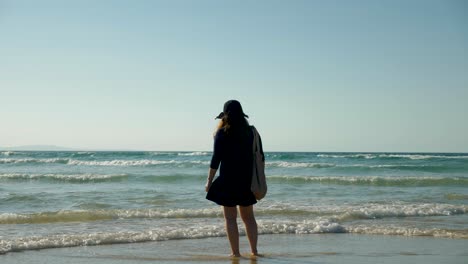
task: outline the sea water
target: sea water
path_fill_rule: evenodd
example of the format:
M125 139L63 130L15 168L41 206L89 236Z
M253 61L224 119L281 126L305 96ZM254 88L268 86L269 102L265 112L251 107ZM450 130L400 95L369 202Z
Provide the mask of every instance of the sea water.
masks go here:
M211 152L100 152L60 151L48 152L0 151L0 254L15 251L47 248L201 238L225 236L221 207L205 199L204 187L211 157ZM421 236L461 239L468 239L468 153L312 153L266 152L266 171L269 190L267 196L254 207L260 234L301 234L340 233Z

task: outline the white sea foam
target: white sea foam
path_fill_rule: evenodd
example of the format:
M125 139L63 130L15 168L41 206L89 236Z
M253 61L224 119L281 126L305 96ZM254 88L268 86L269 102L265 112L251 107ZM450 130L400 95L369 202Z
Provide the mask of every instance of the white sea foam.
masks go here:
M203 165L207 165L210 163L207 161L192 161L170 160L147 160L149 159L141 160L114 160L92 161L60 158L42 159L35 159L31 158L17 159L5 158L0 160L0 164L9 164L32 163L57 163L71 165L99 166L137 166L160 165L169 165L167 164L183 165L187 164L196 165L200 164Z
M75 165L98 166L138 166L161 165L184 165L188 164L193 165L207 165L210 163L207 161L188 161L166 160L120 160L98 161L87 161L75 160L71 160L67 163L70 165Z
M318 154L317 157L322 158L364 158L369 159L376 158L376 155L372 154L349 154L345 155L331 154Z
M358 164L354 164L356 165L352 165L352 167L359 167L378 168L417 168L432 167L432 165L420 165L402 164L384 164L374 165Z
M10 151L2 151L4 152L0 152L1 155L8 156L12 155L16 152Z
M202 152L198 151L200 152L192 152L188 153L182 152L184 153L178 153L179 156L206 156L210 154L207 152Z
M77 152L72 154L71 156L74 157L94 157L96 154L96 152L82 151L81 152Z
M288 176L269 176L267 178L275 181L298 182L305 182L325 184L352 185L365 185L388 186L433 186L456 185L464 186L468 185L468 178L460 177L436 177L398 176Z
M468 213L468 205L432 204L407 204L403 203L385 204L339 205L315 206L282 204L274 203L257 209L258 216L271 216L286 217L291 215L295 215L322 217L336 221L343 222L351 221L359 219L377 219L399 217L446 216L464 214ZM117 219L150 218L154 219L169 218L187 219L194 218L213 218L221 216L221 211L217 208L212 208L208 209L174 209L168 210L146 209L130 209L126 210L120 209L83 210L71 211L46 212L27 214L22 214L8 213L0 214L0 224L52 223L61 222L84 222Z
M224 228L220 225L206 225L204 226L197 226L181 228L168 226L142 232L104 232L84 234L68 234L41 236L25 237L7 240L0 240L0 254L14 251L31 250L51 248L99 245L107 244L128 243L155 241L160 241L174 239L193 239L197 238L225 236Z
M359 153L355 154L318 154L317 157L322 158L362 158L367 159L390 158L396 158L416 160L431 159L468 159L468 155L445 155L423 154L388 154L368 153Z
M374 169L379 169L383 168L394 169L420 169L429 168L429 169L434 167L434 165L429 165L397 164L379 164L375 165L365 164L340 164L342 165L331 163L326 163L304 162L298 162L276 161L266 161L266 165L270 167L295 168L334 168L332 167L341 168L351 168Z
M452 155L439 155L419 154L382 154L377 156L380 158L406 158L414 160L429 159L468 159L468 155L456 155L458 156Z
M395 204L368 204L361 206L353 206L347 209L345 213L340 214L337 218L341 221L357 219L376 219L396 217L411 217L418 216L416 217L437 216L447 216L461 214L466 214L468 211L468 206L461 205L439 204L430 204L426 203L416 204L407 204L397 203Z
M393 225L386 225L361 225L349 226L345 227L347 232L351 233L362 234L389 235L412 236L423 236L438 237L447 238L468 239L468 230L464 229L460 230L452 229L430 228L405 227Z
M258 221L259 233L262 234L301 234L324 233L341 233L346 232L342 225L338 224L338 223L327 220L311 221L307 220L301 221L263 221Z
M97 161L91 161L73 160L69 160L68 164L71 165L76 165L97 166L139 166L156 165L173 164L177 164L177 161L173 160L168 161L154 160L119 160Z
M54 212L46 212L26 214L6 213L0 214L0 224L50 223L65 222L86 222L116 219L149 218L186 218L217 217L221 216L221 211L216 208L210 209L175 209L167 210L145 209L131 209L125 210L121 209L109 210L75 210L77 211L66 210Z
M268 215L272 214L285 215L297 214L318 216L323 217L341 222L351 221L361 219L376 219L400 217L416 217L439 216L447 216L464 214L468 213L468 205L456 205L436 203L405 203L401 202L387 203L368 203L356 205L351 204L347 205L333 205L319 206L282 203L277 202L266 206L258 210L261 215Z
M28 174L12 173L7 174L0 174L0 179L11 179L28 180L32 180L49 179L53 180L77 182L96 181L101 181L119 179L124 179L128 178L128 174Z
M59 158L43 159L25 158L21 159L5 158L1 159L0 160L0 164L10 164L29 163L66 163L70 160L66 159Z
M273 161L271 162L266 162L266 165L271 167L275 167L294 168L326 168L333 167L337 166L335 164L327 163L317 163L299 162L295 162L277 161Z
M123 243L130 243L179 239L194 239L212 237L219 237L226 236L225 230L223 224L210 225L179 226L166 226L142 232L104 232L84 234L70 234L24 237L13 239L0 240L0 254L17 251L80 246L86 246ZM338 224L325 221L315 222L310 221L292 222L276 222L258 221L259 234L299 234L322 233L340 233L346 231ZM244 229L240 230L241 235L245 235Z
M99 232L93 233L65 234L45 235L41 236L21 237L13 239L0 239L0 254L4 254L10 252L51 248L101 245L108 244L131 243L154 241L160 241L180 239L195 239L211 237L221 237L226 236L225 230L223 224L200 224L194 225L167 225L154 229L143 231ZM268 221L258 220L259 234L263 235L268 234L305 234L338 233L373 234L390 235L419 236L447 237L452 238L468 238L468 232L464 230L429 229L384 225L354 225L346 226L329 220L313 221ZM245 236L245 231L241 227L240 234Z

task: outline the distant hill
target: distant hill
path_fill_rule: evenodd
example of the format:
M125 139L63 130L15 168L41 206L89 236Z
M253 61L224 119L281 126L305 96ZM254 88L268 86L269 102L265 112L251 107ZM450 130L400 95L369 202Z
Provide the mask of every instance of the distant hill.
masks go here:
M4 147L0 147L0 150L21 151L70 151L75 149L70 148L52 145L26 145L24 146Z

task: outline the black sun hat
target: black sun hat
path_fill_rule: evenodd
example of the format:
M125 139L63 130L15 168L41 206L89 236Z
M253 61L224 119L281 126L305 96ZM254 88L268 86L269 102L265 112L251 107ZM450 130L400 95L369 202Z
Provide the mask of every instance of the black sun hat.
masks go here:
M228 100L224 105L223 112L222 112L214 119L222 119L225 115L232 116L241 116L249 118L248 117L248 115L247 115L243 112L241 104L236 100Z

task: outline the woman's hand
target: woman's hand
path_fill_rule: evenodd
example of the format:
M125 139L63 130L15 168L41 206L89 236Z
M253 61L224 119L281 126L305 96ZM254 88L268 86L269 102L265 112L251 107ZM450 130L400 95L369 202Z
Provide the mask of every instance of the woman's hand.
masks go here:
M208 180L205 186L205 191L208 192L212 184L212 183L213 182Z
M207 182L205 186L205 190L207 193L210 188L212 184L213 179L216 173L217 169L214 169L210 168L208 174Z

